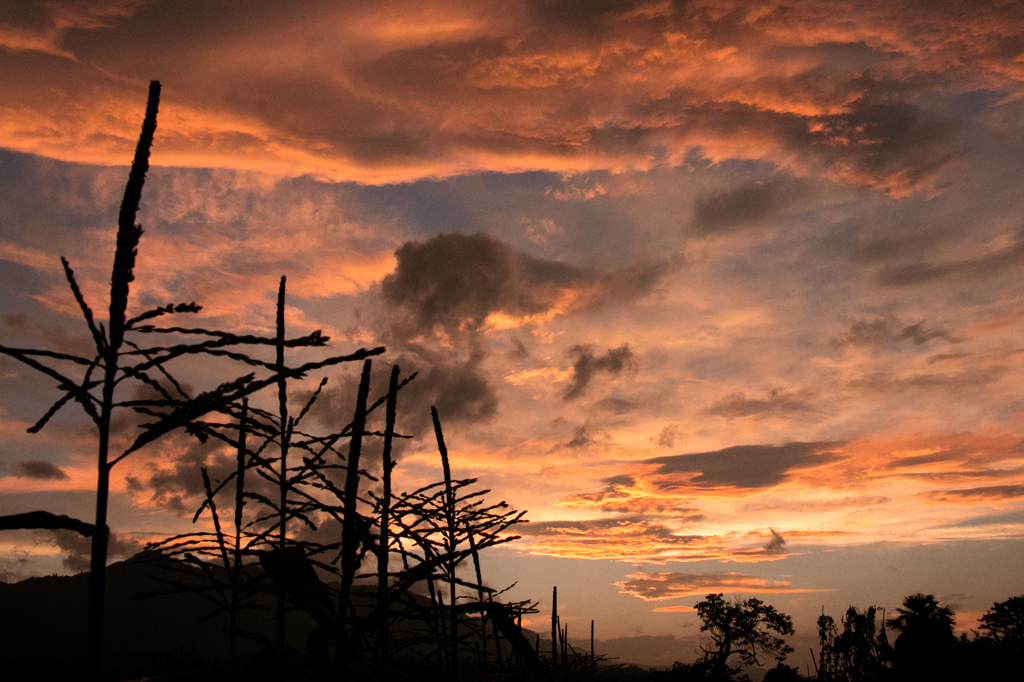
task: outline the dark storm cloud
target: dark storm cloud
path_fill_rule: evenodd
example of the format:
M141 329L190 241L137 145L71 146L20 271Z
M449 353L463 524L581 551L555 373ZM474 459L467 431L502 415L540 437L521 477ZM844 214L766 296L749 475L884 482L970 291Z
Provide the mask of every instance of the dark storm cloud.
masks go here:
M570 441L566 443L565 447L572 449L578 449L583 448L591 444L593 440L590 435L588 424L585 423L574 430L573 437Z
M737 418L753 416L782 416L810 412L814 409L806 402L792 393L784 392L773 389L763 398L747 398L743 392L732 394L714 402L706 411L709 414L729 418Z
M39 480L64 480L68 479L67 474L61 469L50 462L31 460L18 462L13 465L12 470L14 476Z
M808 118L797 114L775 111L744 103L730 102L714 102L687 109L679 121L697 134L709 134L732 138L773 139L784 149L797 155L817 170L852 181L900 191L916 187L959 157L962 152L955 146L958 124L912 104L900 103L873 104L861 99L851 106L852 112ZM769 191L747 185L737 196L745 205L729 209L724 201L713 201L710 206L724 212L731 218L721 226L767 216L775 209L775 196ZM712 217L706 208L702 214Z
M514 249L506 243L483 233L471 235L453 232L439 234L424 241L408 241L396 250L397 268L382 281L381 292L386 305L405 315L396 323L405 335L430 334L439 328L452 337L480 331L490 314L499 313L519 317L546 313L558 305L561 289L575 289L584 292L582 305L587 311L605 305L634 300L651 292L678 266L672 260L643 262L604 273L580 268L558 261L538 259Z
M592 276L563 263L539 260L518 252L507 244L482 233L467 235L457 232L439 234L423 242L407 242L396 251L397 265L395 272L384 278L381 291L386 303L409 313L408 325L411 332L429 334L438 326L451 335L480 329L490 314L500 312L518 316L536 314L547 310L554 304L557 287L567 287L589 280Z
M771 540L763 547L765 554L782 554L786 553L786 541L782 534L773 529L769 529L771 533Z
M464 362L437 361L432 363L407 361L404 366L412 368L419 367L419 376L400 393L399 402L404 413L409 415L402 426L403 432L420 435L432 426L430 407L435 406L443 423L488 421L496 414L498 406L497 394L479 365L480 355L472 355ZM386 385L382 375L378 385L383 393Z
M529 351L519 338L513 338L510 342L512 348L507 351L506 355L510 360L517 361L528 359L530 355Z
M563 394L564 400L569 401L575 400L581 397L589 384L597 374L608 374L614 376L621 374L625 370L635 368L637 361L628 343L614 349L609 349L601 356L595 355L595 347L591 345L576 345L569 349L568 353L573 359L574 374Z
M646 260L609 272L596 274L592 280L592 288L589 292L589 299L583 305L582 312L592 311L605 306L626 303L639 299L659 289L673 273L682 266L682 256L671 255L665 258Z
M221 442L211 440L204 444L183 435L171 435L164 440L177 440L172 456L157 466L149 464L149 477L125 476L128 490L134 494L147 496L150 502L179 515L191 515L198 505L196 500L205 493L200 468L206 466L214 486L236 468L235 454L223 452ZM261 477L249 475L246 479L246 487L257 492L266 485Z
M648 464L659 465L653 474L666 477L657 484L662 489L676 487L675 474L697 475L679 483L704 486L730 486L740 488L760 488L781 484L791 470L820 466L837 460L840 456L831 451L842 445L842 441L829 442L796 442L783 445L758 445L736 446L717 451L661 457L645 460Z
M409 241L396 250L397 269L383 280L380 288L385 313L374 324L381 340L392 349L398 365L423 374L406 391L415 404L429 415L429 405L436 405L445 419L481 422L497 413L497 393L487 380L482 365L491 352L484 332L490 315L501 314L530 326L529 315L572 315L643 297L658 286L676 266L665 263L640 263L610 272L587 270L556 261L536 259L487 234L442 233L423 241ZM576 372L565 394L566 401L580 397L596 374L617 375L636 364L632 349L627 344L599 355L592 346L576 346L569 350ZM515 337L507 357L516 361L530 356L527 347ZM427 342L441 332L448 350L430 351ZM608 410L622 412L632 405L621 400L606 404ZM569 446L580 447L590 442L581 432ZM566 300L565 291L575 292Z
M41 324L30 316L23 313L2 313L0 317L0 325L7 343L11 344L12 342L34 347L44 347L81 357L92 357L95 353L95 345L88 334L71 334L66 328Z
M766 181L746 183L737 188L712 194L702 194L696 200L692 225L693 232L700 235L721 234L755 226L779 215L791 204L805 194L804 188L791 178L776 177Z
M432 431L431 406L436 407L443 425L462 422L486 422L497 413L498 401L497 394L480 365L484 357L482 351L471 352L465 359L418 349L407 348L398 353L372 362L370 402L386 394L393 365L400 366L402 381L416 371L417 377L400 390L397 401L400 418L395 428L403 435L421 436ZM357 370L331 379L310 410L309 416L328 430L337 431L350 422L353 416L360 375ZM383 431L383 408L371 416L370 428ZM298 401L305 402L312 393L296 395Z
M955 145L955 134L961 126L958 122L945 118L912 104L895 102L870 104L849 114L822 117L826 129L814 141L819 147L831 140L843 139L845 144L828 146L820 153L827 162L848 163L867 178L880 181L899 175L907 186L915 187L963 154Z
M62 529L51 531L54 543L64 552L63 564L65 568L74 573L79 573L89 570L91 555L91 546L92 540L73 531ZM143 549L142 543L131 538L120 536L112 532L108 536L107 554L109 559L121 559L130 557Z
M885 267L876 273L875 280L882 285L898 287L945 281L967 283L994 277L1014 268L1019 268L1024 259L1024 228L1016 233L1013 244L993 253L981 257L938 263L913 262Z
M676 439L678 435L679 429L677 424L669 424L660 431L658 437L657 442L659 447L668 449L673 447Z
M831 340L833 344L840 347L851 346L865 347L890 345L909 340L915 345L923 345L930 341L938 339L954 343L963 341L941 327L928 327L924 321L909 325L902 324L895 316L886 315L871 319L863 319L852 322L846 333Z

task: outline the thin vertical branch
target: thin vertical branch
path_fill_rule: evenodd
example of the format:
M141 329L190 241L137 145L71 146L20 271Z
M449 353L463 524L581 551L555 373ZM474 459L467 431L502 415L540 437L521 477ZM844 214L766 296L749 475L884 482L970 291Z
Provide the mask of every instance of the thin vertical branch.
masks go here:
M495 651L495 658L502 670L506 669L501 643L501 635L492 622L492 632L494 637ZM493 598L489 594L488 601L493 601Z
M432 616L431 620L438 642L437 650L438 654L439 667L443 668L447 667L447 657L448 649L445 645L445 636L446 630L443 618L440 614L443 608L443 599L438 591L435 587L432 575L428 574L426 580L432 608L431 611ZM431 559L430 555L426 554L425 559Z
M482 572L479 557L471 523L467 518L466 522L467 536L471 552L475 570L477 585L478 599L481 603L485 601L482 579ZM483 675L485 680L489 679L487 637L487 610L481 612L481 651Z
M145 117L119 214L116 247L111 280L111 293L109 313L109 336L104 359L104 379L99 424L96 508L90 567L87 654L90 671L99 678L102 662L106 562L109 530L106 521L109 492L109 437L120 346L123 340L125 318L137 247L142 230L135 222L155 131L160 92L160 82L151 81Z
M558 634L557 593L557 586L553 586L553 590L551 624L551 630L552 642L551 646L552 652L552 676L554 677L557 672L558 664Z
M243 524L244 500L244 485L246 442L246 435L248 412L248 398L242 401L241 414L239 418L239 430L237 446L237 455L234 516L235 535L234 552L234 559L231 584L232 588L232 593L230 613L230 640L229 659L232 664L236 662L237 619L239 592L242 562L242 551L241 540Z
M594 642L594 620L591 621L590 646L590 679L593 680L596 670Z
M287 499L288 487L287 460L289 444L289 422L287 404L287 380L284 374L285 320L285 303L286 277L282 276L280 280L276 313L276 369L279 374L278 387L280 442L279 519L279 531L278 548L283 553L286 546ZM285 594L283 585L278 587L276 620L277 624L277 645L282 648L285 646L286 637Z
M445 541L448 558L448 573L450 589L450 630L451 668L452 678L457 681L459 677L458 664L458 625L456 608L456 583L455 572L456 564L454 556L456 547L455 497L452 485L450 468L447 449L444 441L443 434L436 407L432 406L431 411L437 443L442 462L446 492L445 513L447 525L447 531Z
M365 430L366 408L370 383L371 360L367 359L364 363L358 393L354 417L352 422L350 448L346 467L347 471L343 502L344 506L341 565L342 577L338 608L339 620L338 664L343 667L347 656L346 624L351 588L355 573L358 568L357 553L360 539L356 536L357 530L357 510L359 479L359 465L362 438Z
M386 407L386 421L384 443L382 457L382 469L383 487L381 505L380 530L378 552L378 584L377 607L380 620L379 657L382 665L388 666L390 637L388 577L390 507L391 501L391 472L394 465L391 455L395 423L398 386L400 369L397 365L392 368Z
M226 540L223 533L215 503L214 495L207 468L203 465L200 469L207 501L213 519L218 547L220 551L225 572L230 572L231 566L227 551Z
M517 672L521 666L521 655L519 651L515 649L515 668ZM517 615L517 627L521 635L522 631L522 612L520 611Z

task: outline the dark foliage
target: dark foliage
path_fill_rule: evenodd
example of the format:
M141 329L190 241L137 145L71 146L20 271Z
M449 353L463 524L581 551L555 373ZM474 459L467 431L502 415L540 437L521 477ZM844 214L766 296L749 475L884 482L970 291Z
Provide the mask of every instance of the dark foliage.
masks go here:
M760 665L767 656L782 662L793 649L778 635L793 635L792 617L777 611L757 598L750 598L741 602L727 602L721 594L711 594L695 606L702 623L700 632L707 632L710 638L710 647L702 647L703 653L700 662L709 666L713 679L724 680L735 674L735 669L731 668L729 659L735 655L746 665Z
M848 609L842 621L843 631L839 633L834 620L823 613L818 620L820 651L817 667L817 679L839 682L858 682L876 679L891 665L892 652L883 623L876 624L877 607L871 606L862 612L853 607Z

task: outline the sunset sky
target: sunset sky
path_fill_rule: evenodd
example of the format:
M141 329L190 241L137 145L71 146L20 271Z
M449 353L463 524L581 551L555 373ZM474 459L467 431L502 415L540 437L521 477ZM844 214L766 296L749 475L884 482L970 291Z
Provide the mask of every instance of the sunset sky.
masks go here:
M400 399L399 429L418 437L401 451L395 485L408 489L441 475L428 427L431 403L440 411L456 475L473 477L529 516L517 544L483 557L488 582L542 602L533 624L542 629L556 583L562 617L582 636L592 617L609 651L644 664L692 660L699 622L691 607L710 592L759 597L794 617L801 668L822 607L837 619L848 605L896 607L905 595L923 591L954 607L962 630L992 605L1024 590L1024 4L1015 1L651 2L512 0L374 2L16 1L0 3L0 344L89 352L91 342L58 260L67 257L96 310L107 295L118 207L152 79L164 85L152 162L138 218L143 227L132 311L181 300L203 304L200 324L269 333L279 276L287 276L290 332L324 331L334 352L385 344L374 378L379 391L392 363L421 374ZM60 394L31 370L0 357L0 514L44 509L92 520L96 438L72 406L37 436L24 433ZM222 463L223 454L175 436L115 467L111 511L117 559L145 542L188 527L202 487L197 466ZM39 531L0 535L0 579L73 572L83 548ZM350 420L354 367L334 373L314 416L325 429ZM196 387L224 381L193 369Z

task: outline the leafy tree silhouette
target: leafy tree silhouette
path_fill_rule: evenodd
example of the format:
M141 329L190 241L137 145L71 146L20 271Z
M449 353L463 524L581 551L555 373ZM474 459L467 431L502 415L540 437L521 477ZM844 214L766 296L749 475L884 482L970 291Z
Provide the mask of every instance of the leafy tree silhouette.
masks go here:
M904 598L902 607L896 609L896 615L887 621L887 625L899 633L894 644L894 669L897 679L916 680L948 679L957 643L954 633L955 617L951 608L939 605L934 596L917 593Z
M1020 674L1020 663L1024 658L1024 594L994 604L980 619L980 630L966 652L968 656L967 664L972 672L980 679L1013 679Z
M738 654L742 662L748 665L761 665L761 659L768 655L781 663L793 650L779 635L792 635L794 631L791 617L755 598L730 603L723 599L723 594L711 594L695 606L702 621L701 632L708 632L712 643L710 648L701 647L704 653L698 663L710 664L713 680L729 680L736 671L728 666L729 658Z
M877 607L871 606L861 612L851 605L842 620L843 630L840 634L834 620L823 613L818 620L820 648L820 659L817 666L818 679L839 682L857 682L874 679L887 669L892 653L884 627L876 626Z
M982 631L996 642L1013 648L1018 652L1024 652L1024 595L1020 595L1001 602L994 603L992 608L984 614L980 620Z

